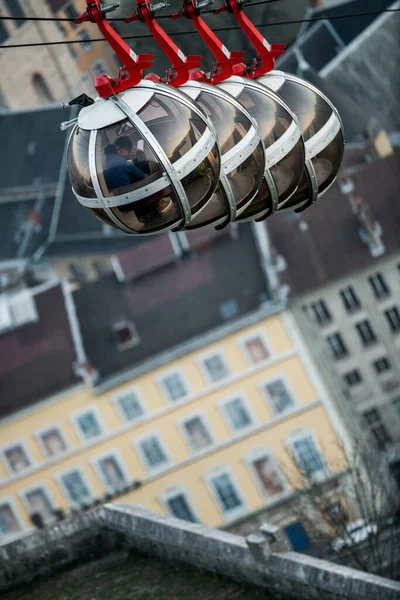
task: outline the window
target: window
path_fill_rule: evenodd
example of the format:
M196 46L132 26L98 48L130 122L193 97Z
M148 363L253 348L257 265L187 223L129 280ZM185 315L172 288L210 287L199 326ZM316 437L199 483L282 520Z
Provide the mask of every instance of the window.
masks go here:
M30 515L38 514L44 522L51 520L53 516L53 506L51 501L47 493L43 487L37 487L28 491L24 495L27 507Z
M87 276L85 267L81 264L77 262L72 262L74 263L70 263L69 268L71 275L71 277L72 281L80 283L85 283L87 280Z
M249 362L255 364L266 360L270 357L270 353L263 339L260 335L258 335L248 339L244 342L244 346L246 353Z
M385 372L391 369L391 365L389 360L387 357L383 357L373 362L373 366L375 370L378 374Z
M22 471L30 467L30 461L23 447L19 443L9 447L4 450L4 457L8 466L10 472L17 473Z
M116 455L111 455L97 460L98 469L100 473L101 478L107 489L114 491L118 490L126 486L127 480L122 467Z
M305 476L314 477L325 470L324 465L319 452L311 435L305 435L296 439L291 443L294 453L296 461L300 470Z
M378 299L385 297L389 294L389 289L381 273L378 273L369 277L368 280L375 297Z
M363 413L364 420L370 430L375 442L380 449L384 449L387 444L391 442L391 436L382 422L380 412L376 409L371 409Z
M133 421L141 417L144 413L142 405L137 395L134 391L130 391L122 395L117 398L117 402L124 419L128 421Z
M194 450L200 450L208 446L212 443L212 439L210 434L203 420L200 416L195 416L186 420L182 424L182 428L191 448Z
M219 307L220 313L223 320L228 320L234 317L238 314L239 310L238 302L234 299L230 299L220 304Z
M87 30L85 29L81 29L77 34L77 38L80 40L81 44L80 44L83 50L86 51L90 50L92 47L92 42L89 34Z
M230 426L234 431L239 431L252 425L252 419L250 414L243 400L240 396L227 401L223 405L223 409Z
M220 381L229 376L230 372L221 354L215 354L203 359L202 363L206 372L208 380L212 382L216 382Z
M64 26L61 21L55 21L55 24L61 36L64 37L66 36L66 30ZM68 46L72 47L71 45Z
M384 314L388 322L390 328L393 333L397 333L400 332L400 314L399 309L395 306L385 311Z
M113 333L118 349L122 351L131 348L140 343L140 337L137 331L136 327L132 322L128 321L123 321L115 324L112 328Z
M99 59L94 63L93 64L91 68L93 75L94 76L105 73L109 72L108 71L107 65L103 59Z
M354 386L361 383L362 381L362 377L359 370L356 369L349 372L344 375L344 379L347 385L350 386Z
M67 446L64 438L60 431L56 428L51 428L44 432L40 436L41 442L46 456L56 456L66 451L67 450Z
M8 32L6 28L0 20L0 45L4 43L8 38L9 36Z
M185 494L183 492L179 492L175 494L168 496L165 502L169 510L174 517L184 520L192 522L197 522L197 521L189 504Z
M102 428L98 418L94 411L87 411L87 412L80 414L75 417L75 421L78 431L82 440L89 440L94 438L102 434Z
M272 497L282 493L285 491L285 487L283 478L276 465L272 457L268 455L265 455L251 461L252 466L259 482L262 488L267 494L267 495Z
M320 326L325 325L331 322L332 318L325 301L321 299L316 301L311 304L311 308L315 319Z
M3 536L10 535L21 531L21 527L18 520L15 512L13 508L9 502L2 502L0 505L0 534Z
M180 400L188 395L188 390L185 382L182 375L178 372L174 372L161 378L161 383L167 395L169 400L174 401Z
M345 308L349 312L353 312L359 309L361 305L360 301L352 285L347 287L340 290L340 295Z
M147 466L152 468L159 467L163 465L169 461L164 450L161 445L159 440L157 436L153 435L141 441L139 444L140 449Z
M11 16L22 20L15 21L15 26L18 28L22 26L26 22L25 15L22 9L21 5L20 0L4 0L8 14Z
M229 474L227 473L223 473L211 478L211 484L224 513L230 513L235 512L239 509L243 508L243 503L233 482Z
M34 88L36 94L39 100L43 104L48 104L54 102L54 98L52 93L48 85L43 76L39 73L34 73L32 79L32 84Z
M278 379L264 384L264 388L269 402L272 408L274 414L279 414L286 411L295 405L293 398L289 392L285 383L283 379Z
M344 342L340 333L336 333L326 337L326 339L331 351L332 358L337 359L345 358L348 354L348 350Z
M67 494L70 503L77 506L85 504L90 503L91 499L91 495L88 487L80 471L78 470L74 470L70 472L61 476L61 481L64 488Z
M377 341L376 335L369 321L365 319L355 325L355 327L362 343L365 346L371 345Z
M76 8L74 4L73 0L67 5L69 6L64 7L64 11L68 19L76 19L79 15L79 13Z

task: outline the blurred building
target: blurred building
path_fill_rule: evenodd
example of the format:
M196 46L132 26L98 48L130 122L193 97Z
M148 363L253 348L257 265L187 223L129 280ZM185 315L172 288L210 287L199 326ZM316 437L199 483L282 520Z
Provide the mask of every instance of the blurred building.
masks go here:
M90 23L77 26L67 21L30 21L28 17L74 19L84 11L86 4L83 0L0 0L1 15L17 17L21 20L5 20L0 22L0 70L2 74L0 85L0 107L13 109L26 108L66 102L81 93L94 94L93 76L104 71L115 75L120 64L106 42L97 42L91 41L100 35L96 26ZM57 45L5 49L9 45L40 44L56 41ZM63 44L63 41L74 43Z
M312 480L325 481L332 487L332 503L336 505L340 493L335 488L346 467L340 444L350 447L349 436L318 373L294 321L285 308L285 295L269 266L268 241L264 226L244 225L237 230L196 232L176 239L182 251L178 257L168 237L157 237L114 260L114 272L71 293L67 285L56 285L30 296L30 321L20 322L10 319L0 335L1 373L1 417L0 512L3 541L30 531L34 525L52 520L59 510L77 510L118 497L123 501L141 504L154 511L170 513L184 519L243 532L255 531L266 519L284 527L296 550L304 550L310 544L305 528L291 511L301 485L297 467ZM9 300L10 313L13 318L13 298Z
M397 199L400 186L400 154L390 150L385 158L373 159L370 151L366 151L363 144L347 147L342 176L321 201L306 213L280 215L268 221L268 229L282 270L280 274L281 280L289 286L290 306L322 374L328 378L330 391L334 394L335 382L338 388L337 403L347 398L347 404L359 421L360 428L379 449L386 450L394 472L399 481L400 441L400 239L399 235L400 209ZM387 142L387 136L380 137L386 143L380 146L382 154Z

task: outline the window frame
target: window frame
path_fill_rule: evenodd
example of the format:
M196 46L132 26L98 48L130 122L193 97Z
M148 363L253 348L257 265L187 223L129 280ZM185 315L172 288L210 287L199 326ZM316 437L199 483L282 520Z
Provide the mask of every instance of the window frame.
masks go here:
M77 472L81 475L82 479L88 490L89 494L88 502L92 503L95 498L92 487L86 475L83 467L79 465L68 468L68 469L54 475L55 479L61 490L63 497L67 502L67 505L71 508L79 508L83 506L83 503L78 504L70 498L68 489L65 484L62 478L74 472Z
M351 388L358 386L363 384L364 380L360 371L359 368L355 368L348 371L342 375L343 378L346 385ZM355 372L359 378L355 383L350 383L347 379L350 375L354 374Z
M16 506L15 498L11 495L0 497L0 508L5 505L9 505L19 527L19 531L10 533L4 534L0 532L0 543L2 544L5 542L10 541L19 537L26 532L27 528Z
M171 458L166 446L162 438L161 432L158 430L152 430L136 438L132 441L133 445L142 464L146 473L151 474L158 473L163 471L168 468L171 464ZM141 446L142 443L148 439L152 438L155 437L159 443L160 447L166 458L166 461L159 465L153 466L149 464L146 455Z
M310 481L323 481L329 474L329 467L325 456L321 449L321 447L317 436L314 430L310 429L302 429L291 433L285 439L285 445L289 451L290 456L294 459L296 470L300 473L297 461L298 457L297 453L294 447L294 443L299 440L307 437L311 438L320 457L322 465L321 469L315 473L307 476Z
M8 474L11 478L15 477L19 477L23 474L27 473L34 468L35 468L36 464L29 449L25 440L21 438L15 438L14 440L3 445L2 446L0 451L1 457L6 468ZM20 446L29 462L28 466L21 469L17 471L13 471L6 455L6 451L13 448L17 446Z
M274 354L270 343L267 334L262 330L257 330L251 334L247 334L239 339L239 344L246 362L246 364L252 367L260 365L269 363L274 358ZM251 361L251 355L245 344L259 337L266 349L269 356L265 359L257 362Z
M343 307L348 314L352 314L356 312L362 308L362 304L358 295L353 285L349 284L339 290L339 295L341 299ZM351 303L347 303L347 293L351 298Z
M333 332L325 337L325 341L326 341L329 351L331 355L331 359L336 361L341 360L348 358L350 354L348 346L345 341L340 330L336 330L338 331ZM343 347L344 352L338 356L335 355L332 349L332 346L328 340L337 336L338 336Z
M29 515L33 514L28 500L27 495L32 492L39 489L44 491L48 499L51 506L51 510L54 511L56 510L56 503L54 502L54 498L49 489L47 482L43 480L41 480L23 489L18 492L18 496L19 496L28 514ZM52 523L55 519L55 515L51 515L48 519L44 519L44 523Z
M136 325L132 320L128 319L124 319L116 322L112 324L111 329L114 339L116 347L119 352L123 352L137 346L141 343L141 339ZM124 328L129 329L132 339L132 340L125 343L119 343L117 339L118 331Z
M244 432L250 431L254 427L256 423L255 417L246 394L244 391L239 391L239 392L223 399L218 402L218 406L220 410L224 420L230 430L232 436L240 435ZM249 424L238 429L236 429L231 421L227 408L227 405L237 399L241 401L244 407L250 418L250 422Z
M284 372L262 380L262 381L259 385L260 392L264 400L267 404L267 406L271 413L272 419L281 417L291 413L293 411L300 406L289 382L288 375ZM267 385L274 382L279 380L282 380L286 389L293 401L293 404L288 408L280 412L275 411L272 403L266 388Z
M228 381L232 375L232 371L226 358L225 350L221 348L216 348L204 353L197 357L196 361L200 369L202 375L206 384L210 386L216 386ZM221 358L223 364L227 371L226 375L220 379L214 380L211 376L205 364L205 361L214 357L217 356Z
M333 317L331 312L329 309L327 301L323 298L319 298L310 302L309 306L312 314L313 320L319 327L325 327L333 322ZM318 311L316 307L322 308L322 311Z
M102 57L98 57L93 63L91 63L90 69L93 76L94 77L95 77L100 73L95 73L94 70L95 65L100 62L104 64L105 68L103 72L107 74L110 70L108 67L106 60Z
M363 347L367 348L377 343L378 342L378 338L369 318L363 318L363 319L353 324L357 334L360 342ZM365 339L364 334L365 328L368 333L369 339Z
M79 30L76 35L77 39L80 43L80 47L83 52L89 52L93 47L93 42L89 33L88 29L84 28L80 30ZM84 35L87 33L88 37L84 39L82 39L82 35ZM86 43L87 47L84 47Z
M208 472L204 477L208 489L211 496L219 510L223 519L226 521L231 521L246 514L248 510L247 504L234 476L232 467L227 466L215 467ZM228 475L231 481L233 487L241 503L239 507L226 511L215 487L212 481L223 475Z
M116 493L128 486L132 482L132 478L127 469L124 461L118 448L111 448L90 458L90 463L93 467L98 478L103 488L106 493ZM107 482L99 462L107 458L111 458L115 459L123 475L125 482L119 488L115 488Z
M98 405L91 404L84 408L79 410L72 413L69 418L73 426L78 438L82 445L89 444L102 439L107 433ZM87 413L93 413L98 422L100 426L100 434L90 438L86 438L80 428L78 421L79 417Z
M275 454L272 448L267 446L265 447L258 447L254 448L247 453L245 457L245 461L256 485L263 497L272 503L279 500L289 492L290 488L289 484L282 471L276 459ZM270 459L278 474L283 487L282 492L272 496L270 496L262 483L253 462L264 459L265 458Z
M55 460L60 457L65 455L71 450L71 446L69 441L61 425L61 421L57 421L53 423L40 429L35 431L34 435L44 460ZM58 432L66 447L66 449L60 453L56 455L52 455L47 453L46 447L43 441L42 436L52 431L52 430L56 430Z
M388 285L382 272L378 271L371 275L367 276L367 278L370 288L375 299L379 301L391 295L390 289ZM379 292L376 292L376 287L372 281L378 280L379 284L383 291Z
M139 386L133 385L112 395L111 400L120 419L123 424L127 424L140 423L146 416L146 410L144 404L143 397L140 391ZM142 410L142 414L134 419L128 419L125 415L124 410L121 404L121 400L124 396L128 396L130 394L135 395L138 403Z
M396 335L400 333L400 310L398 306L394 305L389 308L386 308L383 312L384 315L386 319L388 327L389 327L390 331L393 335ZM397 322L393 327L393 322L390 316L389 315L393 310L395 317L395 318Z
M179 403L182 403L188 399L191 395L191 391L186 378L184 370L181 366L176 368L169 369L157 375L156 379L157 385L162 395L168 404L172 404L175 405ZM175 400L171 398L168 389L165 385L164 380L169 376L173 375L178 374L181 378L183 382L187 392L187 394L181 398Z
M205 452L212 447L216 443L214 434L208 423L204 410L197 410L196 412L188 414L178 420L177 424L186 443L188 448L192 454L196 454L200 453ZM202 448L196 448L192 443L190 436L185 427L185 424L189 421L196 419L196 418L200 419L211 440L210 443Z
M385 356L381 356L381 357L376 359L372 362L372 366L374 369L377 375L381 375L385 373L392 371L392 365L390 360L388 356L386 354ZM382 370L378 370L376 365L381 361L383 361L384 359L387 363L389 367Z
M170 499L180 495L184 496L189 508L192 513L195 520L194 522L190 521L183 520L184 522L189 523L201 523L201 522L195 509L188 490L186 486L177 484L178 485L170 485L166 487L159 497L160 504L164 509L166 513L174 518L181 519L173 514L169 507L168 502Z

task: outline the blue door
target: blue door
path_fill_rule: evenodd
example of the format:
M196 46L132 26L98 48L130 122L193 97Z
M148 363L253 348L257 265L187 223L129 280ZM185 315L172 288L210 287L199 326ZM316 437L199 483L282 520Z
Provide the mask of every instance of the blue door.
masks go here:
M299 552L304 552L310 547L311 541L301 522L294 522L284 528L294 551Z

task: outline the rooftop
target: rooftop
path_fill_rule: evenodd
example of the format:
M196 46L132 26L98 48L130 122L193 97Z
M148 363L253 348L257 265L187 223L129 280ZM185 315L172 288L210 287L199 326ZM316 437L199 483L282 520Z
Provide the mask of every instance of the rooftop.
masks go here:
M119 259L123 268L116 271L120 281L114 273L86 285L73 293L88 361L99 371L102 379L138 365L145 361L256 309L268 298L268 290L250 225L240 226L238 237L221 232L217 235L207 234L215 239L211 245L203 233L192 234L194 248L179 259L164 250L165 240L161 237L152 240L149 251L142 253L140 248ZM161 269L158 259L162 252L166 258Z
M9 326L0 331L0 418L41 401L54 394L71 387L81 381L74 373L73 367L76 357L62 287L57 283L50 283L35 289L23 291L9 298L11 312L14 322L10 321ZM3 310L7 296L1 296ZM4 318L4 312L0 315Z
M348 164L352 165L351 178L354 188L350 194L342 192L338 182L309 210L303 213L287 213L276 215L267 221L267 225L271 240L277 254L284 257L287 267L281 274L282 282L289 284L291 296L298 296L315 288L346 276L369 265L374 260L371 253L371 246L361 232L365 224L354 211L354 201L361 199L368 210L368 215L372 215L373 227L378 226L381 230L380 238L386 255L400 250L399 224L400 220L400 205L398 201L398 192L400 184L399 153L386 157L356 169L350 160ZM352 160L356 157L357 151L355 146Z

